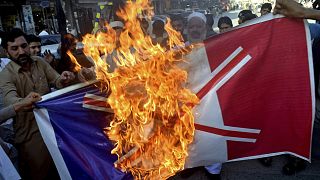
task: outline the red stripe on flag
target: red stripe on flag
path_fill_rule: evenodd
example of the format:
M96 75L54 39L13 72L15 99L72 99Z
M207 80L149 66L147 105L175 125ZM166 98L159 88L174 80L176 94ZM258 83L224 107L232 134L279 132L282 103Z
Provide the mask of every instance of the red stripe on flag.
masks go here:
M214 134L218 135L231 137L244 138L257 139L257 138L259 134L256 133L242 132L227 130L220 129L212 127L202 125L198 124L195 124L195 129L198 130Z
M216 75L197 93L198 98L201 99L210 91L212 87L216 85L225 75L229 72L243 59L249 54L243 50L235 57Z
M86 97L84 97L83 104L85 104L95 106L106 108L110 108L110 105L105 101L98 101L98 100Z

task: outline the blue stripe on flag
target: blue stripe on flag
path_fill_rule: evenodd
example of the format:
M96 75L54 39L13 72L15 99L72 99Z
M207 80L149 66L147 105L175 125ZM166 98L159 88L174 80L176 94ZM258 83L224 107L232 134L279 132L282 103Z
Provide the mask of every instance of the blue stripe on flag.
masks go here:
M94 85L90 86L86 87L69 92L48 100L41 102L37 104L39 108L46 108L48 112L52 126L54 130L58 147L69 171L72 179L132 179L132 175L123 173L114 167L113 163L117 160L117 156L113 155L110 153L114 146L113 145L103 132L103 129L109 125L105 117L109 114L108 113L87 109L82 107L84 95L87 93L99 95L102 95Z

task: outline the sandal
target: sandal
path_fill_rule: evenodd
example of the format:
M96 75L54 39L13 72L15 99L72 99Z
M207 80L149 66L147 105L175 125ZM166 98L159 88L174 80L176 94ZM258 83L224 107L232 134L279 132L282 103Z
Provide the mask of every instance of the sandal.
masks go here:
M292 175L305 169L306 168L306 164L304 160L299 159L295 158L295 159L290 161L285 165L283 167L282 172L286 175Z
M270 167L272 164L272 157L265 157L267 158L263 158L259 159L259 162L266 167Z

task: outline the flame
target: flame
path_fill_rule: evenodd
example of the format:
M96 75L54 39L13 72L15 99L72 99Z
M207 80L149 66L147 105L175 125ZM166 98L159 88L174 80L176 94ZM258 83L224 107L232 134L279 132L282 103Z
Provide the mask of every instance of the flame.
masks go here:
M114 111L114 117L110 123L110 127L106 128L106 133L111 140L115 142L115 147L111 153L119 155L115 166L125 171L129 171L138 179L165 179L173 175L178 171L183 169L188 152L188 145L193 141L194 131L194 119L191 107L199 102L198 98L189 90L183 87L187 79L187 72L179 68L177 64L183 61L183 55L191 50L184 47L181 34L172 29L169 19L165 29L169 36L166 49L158 44L154 45L150 37L144 34L140 26L138 12L143 12L146 17L150 19L153 13L149 0L138 0L136 1L127 1L125 8L116 13L123 19L125 26L117 42L116 32L106 23L107 32L96 35L86 35L83 41L85 54L95 62L95 68L97 79L106 84L106 89L111 90L108 102ZM114 72L110 72L110 65L106 63L106 57L111 57L118 67ZM101 58L102 53L105 57Z
M71 71L78 72L81 70L81 66L78 62L77 60L70 51L67 51L67 55L69 56L71 61L73 62L74 66L73 70Z

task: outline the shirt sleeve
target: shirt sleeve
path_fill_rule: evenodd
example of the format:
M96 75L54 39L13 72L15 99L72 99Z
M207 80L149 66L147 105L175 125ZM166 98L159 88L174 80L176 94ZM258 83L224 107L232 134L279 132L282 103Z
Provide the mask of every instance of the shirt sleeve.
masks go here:
M10 118L14 117L16 114L15 109L14 111L14 106L12 105L9 106L0 110L0 124L2 124L2 123Z
M17 102L18 102L24 98L19 97L16 87L13 80L11 78L10 73L2 73L4 72L0 73L1 80L0 81L0 95L3 103L3 107L6 107L12 105Z
M63 88L63 86L60 81L60 75L51 67L49 63L48 63L44 61L46 60L42 59L38 61L40 62L44 69L44 70L48 83L54 85L55 88L59 89Z

